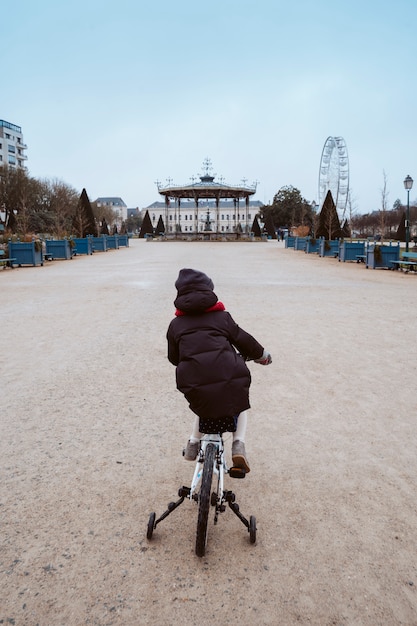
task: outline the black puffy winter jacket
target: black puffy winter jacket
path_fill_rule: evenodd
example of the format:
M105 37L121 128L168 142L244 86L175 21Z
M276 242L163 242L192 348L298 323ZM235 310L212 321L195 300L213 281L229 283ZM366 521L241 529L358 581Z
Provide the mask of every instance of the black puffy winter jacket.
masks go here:
M170 323L167 333L169 361L176 366L176 379L177 387L185 396L189 403L191 410L204 420L217 420L222 418L235 416L249 407L249 389L251 381L250 373L241 354L251 359L261 358L264 350L262 345L251 335L239 327L217 298L212 289L212 285L200 284L194 275L188 276L179 286L177 280L178 296L174 303L177 308L175 319ZM205 274L192 270L188 270L206 278Z

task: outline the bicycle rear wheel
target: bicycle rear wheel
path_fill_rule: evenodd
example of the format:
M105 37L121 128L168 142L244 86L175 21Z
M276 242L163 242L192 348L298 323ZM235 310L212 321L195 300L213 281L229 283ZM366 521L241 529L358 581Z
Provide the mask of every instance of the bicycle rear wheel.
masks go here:
M210 442L206 447L199 501L196 540L196 546L195 551L197 556L202 557L205 555L205 551L207 540L208 521L211 499L211 489L216 446Z

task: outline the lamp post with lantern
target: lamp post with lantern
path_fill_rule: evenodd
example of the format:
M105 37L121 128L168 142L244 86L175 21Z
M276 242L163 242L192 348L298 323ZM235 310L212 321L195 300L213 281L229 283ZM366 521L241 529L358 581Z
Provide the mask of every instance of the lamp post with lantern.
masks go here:
M410 222L409 199L409 193L412 188L413 184L413 180L410 175L407 175L404 181L404 186L407 192L407 204L406 221L405 225L406 235L406 252L410 251L409 250L410 230Z

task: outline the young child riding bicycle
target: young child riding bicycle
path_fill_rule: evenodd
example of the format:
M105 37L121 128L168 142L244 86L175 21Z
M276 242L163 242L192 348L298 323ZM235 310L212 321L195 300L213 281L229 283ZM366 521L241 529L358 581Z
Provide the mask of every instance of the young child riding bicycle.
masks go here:
M192 432L184 452L185 459L191 461L197 458L202 433L233 432L232 457L233 465L249 473L250 469L245 448L247 417L246 410L250 408L249 395L251 376L244 359L249 359L266 366L272 362L271 356L253 336L239 327L216 296L212 280L203 272L188 268L180 269L175 285L177 290L175 318L171 322L167 330L168 359L176 368L176 386L188 400L190 408L196 415Z

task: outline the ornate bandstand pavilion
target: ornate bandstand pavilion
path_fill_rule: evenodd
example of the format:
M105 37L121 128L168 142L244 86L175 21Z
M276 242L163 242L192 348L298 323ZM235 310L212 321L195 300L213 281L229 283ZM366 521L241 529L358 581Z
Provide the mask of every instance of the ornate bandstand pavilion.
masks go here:
M148 209L153 226L162 225L165 236L204 236L204 238L249 236L253 222L262 205L259 201L249 200L256 192L257 182L248 187L243 179L243 185L232 186L224 184L221 177L219 182L215 182L215 175L211 175L211 163L209 159L204 159L204 174L197 179L191 178L191 184L184 186L175 186L169 178L167 185L163 186L157 180L158 191L164 198L164 203L160 202L152 204Z

